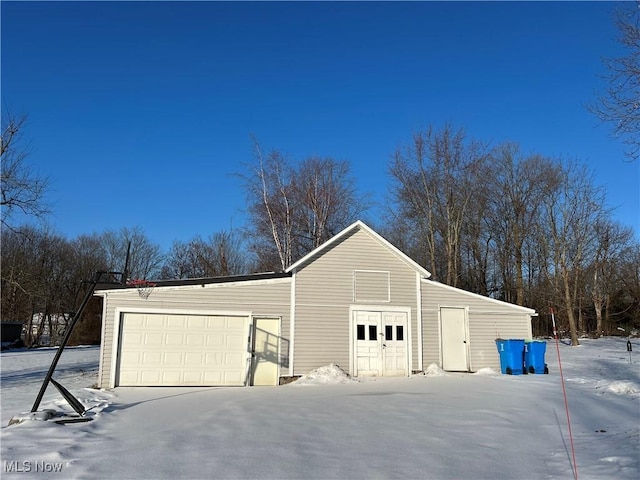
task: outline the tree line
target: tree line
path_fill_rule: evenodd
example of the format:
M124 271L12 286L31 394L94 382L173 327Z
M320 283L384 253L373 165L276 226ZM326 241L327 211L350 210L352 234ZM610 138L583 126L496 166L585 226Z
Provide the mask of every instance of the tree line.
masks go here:
M640 329L640 245L631 228L614 221L604 192L583 162L521 152L517 142L490 147L486 142L468 138L463 130L447 125L416 133L410 142L394 151L388 169L390 184L385 211L371 226L432 273L435 280L487 296L535 308L541 315L533 324L535 336L551 333L547 313L550 307L557 308L560 330L569 333L574 346L580 333L599 335ZM363 219L373 202L359 191L348 161L317 157L293 160L276 150L265 151L253 137L254 157L237 176L246 194L247 225L240 229L216 232L175 243L165 253L138 226L67 238L45 226L51 212L43 199L50 182L33 171L27 163L29 148L22 135L27 120L2 109L1 164L1 316L3 321L24 321L28 326L27 344L38 344L45 330L53 344L77 308L88 280L97 271L122 271L130 245L129 276L134 279L176 279L236 275L260 271L281 271L357 219ZM640 111L637 100L640 89L640 9L631 7L619 9L616 20L623 56L605 59L607 88L586 108L612 127L612 135L626 143L629 160L637 161L640 151ZM100 304L93 302L79 327L76 342L100 342ZM20 224L17 213L29 218ZM34 318L40 319L32 330Z
M562 327L571 334L572 344L578 344L578 333L610 334L619 326L638 328L640 324L640 246L631 228L614 221L603 189L597 185L586 166L578 161L547 157L539 154L524 155L516 143L506 143L490 149L481 142L468 138L463 131L446 126L440 130L429 129L415 135L411 144L396 151L390 167L393 200L386 231L387 237L430 271L435 280L495 298L535 308L543 316L553 306L559 309ZM536 334L549 332L542 316Z
M640 246L631 229L614 221L604 193L582 162L522 153L515 142L490 147L484 142L469 138L463 130L447 125L414 134L411 142L394 152L388 166L390 185L385 214L371 226L432 273L433 280L505 301L534 308L542 315L534 324L535 334L549 334L548 307L556 306L560 328L569 333L576 344L580 333L610 334L618 328L640 328ZM129 277L135 279L179 279L236 275L262 271L281 271L357 219L365 217L372 204L367 195L359 192L348 161L314 157L294 161L275 149L265 152L254 138L254 157L237 176L246 195L249 222L245 227L175 242L166 253L137 226L83 235L69 239L40 224L14 225L3 215L1 319L29 323L39 317L38 330L29 329L27 342L36 344L45 329L54 343L76 308L94 271L122 271L130 244ZM99 307L95 307L92 320L85 322L85 341L99 341Z

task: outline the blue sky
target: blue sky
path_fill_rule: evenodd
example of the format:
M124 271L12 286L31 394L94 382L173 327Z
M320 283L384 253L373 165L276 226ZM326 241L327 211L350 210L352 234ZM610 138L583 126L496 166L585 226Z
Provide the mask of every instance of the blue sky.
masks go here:
M389 191L388 163L395 149L409 143L414 132L448 122L466 129L469 136L497 144L507 141L519 142L523 152L578 159L590 165L597 182L605 188L616 219L640 232L640 164L625 162L623 145L585 107L604 86L602 58L621 55L611 14L617 4L610 2L471 2L347 3L267 2L2 2L2 101L15 113L27 113L32 167L52 180L49 198L54 210L49 223L66 237L124 227L141 226L151 240L168 250L173 240L185 240L244 225L245 197L235 173L253 159L251 135L255 135L265 149L275 148L298 160L314 154L350 162L360 190L382 204ZM377 221L375 208L366 220Z

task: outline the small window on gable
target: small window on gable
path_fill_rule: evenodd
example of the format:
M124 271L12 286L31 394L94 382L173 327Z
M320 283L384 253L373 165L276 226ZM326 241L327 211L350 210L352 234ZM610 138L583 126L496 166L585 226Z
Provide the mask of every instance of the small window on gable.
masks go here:
M358 324L357 327L357 340L365 340L365 325L362 325Z
M385 339L390 341L393 340L393 326L391 325L386 325L385 328Z
M377 340L377 326L375 325L369 325L369 340L373 341Z
M390 302L390 271L385 271L354 270L353 274L354 302Z
M396 340L399 341L403 341L404 339L403 325L399 325L397 326L396 327Z

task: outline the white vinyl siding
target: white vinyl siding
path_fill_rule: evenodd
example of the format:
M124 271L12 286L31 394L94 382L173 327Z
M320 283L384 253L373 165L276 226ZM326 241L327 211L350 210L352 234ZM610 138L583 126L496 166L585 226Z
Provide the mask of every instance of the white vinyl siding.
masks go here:
M104 297L103 345L101 350L100 369L98 383L101 388L108 388L113 384L112 371L114 371L114 348L115 322L120 313L135 312L157 312L170 311L174 313L186 312L213 315L220 312L227 314L235 312L245 315L249 313L255 316L282 318L281 332L289 332L290 292L291 278L286 279L249 281L232 284L212 284L201 286L156 287L147 300L140 298L136 289L111 290L98 293ZM280 367L288 370L289 363L288 352L289 342L288 338L281 338Z
M353 294L354 271L384 272L389 279L388 301L380 305L382 311L386 306L410 308L409 330L415 331L417 297L416 292L415 270L363 230L357 229L335 243L320 256L299 267L296 274L296 301L294 374L299 375L328 363L336 363L347 371L350 362L349 351L350 306L369 305L377 303L370 300L354 301ZM412 339L412 350L414 358L410 359L412 365L417 365L417 335L407 333L407 337Z
M353 288L354 290L353 301L357 303L360 302L390 302L390 272L386 271L378 271L354 270L354 284Z
M433 363L442 366L439 324L439 307L468 307L469 350L470 370L476 371L482 368L500 369L499 357L495 342L495 338L519 338L528 340L532 339L530 316L533 310L492 299L454 288L429 280L422 280L422 311L424 352L423 359L424 368Z

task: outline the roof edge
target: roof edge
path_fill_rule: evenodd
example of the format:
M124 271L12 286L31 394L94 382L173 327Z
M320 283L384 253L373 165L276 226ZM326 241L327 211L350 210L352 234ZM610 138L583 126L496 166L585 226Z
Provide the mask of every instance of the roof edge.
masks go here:
M412 259L375 231L370 227L360 220L353 223L294 263L285 270L286 273L292 272L303 264L307 263L310 259L340 240L352 231L356 229L361 229L371 236L403 261L409 265L418 272L425 278L429 278L432 274Z
M267 280L292 277L291 273L281 272L264 272L244 275L236 275L216 277L207 277L180 279L149 281L156 287L186 286L216 284L251 281L262 280ZM135 286L122 286L117 288L105 289L100 289L100 291L112 290L133 289L138 288Z
M428 279L424 279L425 281L434 285L440 287L451 290L462 292L466 294L481 298L492 302L522 310L531 315L535 314L537 310L530 308L515 304L476 293L456 287L451 286L434 280Z

